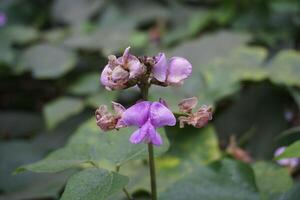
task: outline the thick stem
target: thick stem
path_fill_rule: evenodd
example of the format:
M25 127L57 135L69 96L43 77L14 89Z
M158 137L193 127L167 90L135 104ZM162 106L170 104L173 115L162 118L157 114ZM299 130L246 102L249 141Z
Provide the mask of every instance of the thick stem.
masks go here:
M156 182L156 178L155 165L154 154L153 145L150 143L148 143L149 162L150 171L151 185L151 194L152 200L157 200L157 193Z

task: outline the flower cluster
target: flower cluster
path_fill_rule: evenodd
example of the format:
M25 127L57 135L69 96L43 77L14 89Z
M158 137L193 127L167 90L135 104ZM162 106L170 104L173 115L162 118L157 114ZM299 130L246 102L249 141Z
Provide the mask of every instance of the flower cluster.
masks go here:
M137 85L140 89L149 88L151 84L163 86L179 86L183 84L183 81L189 77L192 71L192 66L185 58L179 57L174 57L167 59L165 53L160 53L156 56L152 57L137 57L129 53L130 46L125 50L122 56L118 58L112 54L108 58L108 62L101 74L100 80L107 90L112 90L123 89ZM119 103L112 102L114 113L109 112L106 105L101 105L96 111L96 117L97 125L104 131L123 128L124 127L134 126L138 128L129 138L131 143L136 144L143 142L153 144L159 147L163 142L161 136L155 129L165 126L174 126L176 123L176 118L163 99L161 99L157 102L143 101L139 101L132 106L126 109ZM196 98L188 98L179 103L180 110L184 116L179 116L180 127L184 127L184 124L188 124L198 128L203 127L208 121L212 119L212 109L208 106L202 106L197 112L193 113L192 109L196 106L198 102Z
M112 54L108 58L109 61L102 72L101 77L101 82L105 87L108 90L124 89L135 85L140 83L142 79L150 79L146 80L155 84L164 85L181 85L185 79L189 77L192 71L192 66L185 58L179 57L173 57L168 60L164 53L159 53L157 56L137 59L137 57L129 53L130 47L125 49L125 50L122 56L118 58ZM144 59L147 62L143 62Z

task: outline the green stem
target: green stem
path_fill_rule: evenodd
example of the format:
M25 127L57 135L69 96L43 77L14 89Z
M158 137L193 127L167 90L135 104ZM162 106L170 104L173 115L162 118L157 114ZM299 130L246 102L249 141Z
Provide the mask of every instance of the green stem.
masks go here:
M153 145L150 143L148 143L148 148L149 162L150 174L151 190L151 194L152 200L157 200L157 195L156 180L155 165L154 154ZM148 100L148 92L150 85L148 81L148 78L150 78L146 75L143 80L139 85L143 101L144 100Z
M154 156L153 145L150 143L148 143L149 162L150 171L151 185L151 192L152 200L157 200L157 195L156 180L155 163Z
M122 190L126 196L128 200L132 200L132 198L130 194L124 186L122 189ZM115 171L118 172L119 172L120 168L120 165L117 165Z

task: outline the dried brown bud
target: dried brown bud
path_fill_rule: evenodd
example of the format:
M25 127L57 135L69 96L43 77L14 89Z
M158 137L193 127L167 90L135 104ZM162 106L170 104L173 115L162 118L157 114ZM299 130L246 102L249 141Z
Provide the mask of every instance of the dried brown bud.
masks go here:
M112 102L113 106L113 108L116 114L109 113L106 105L102 105L97 109L95 113L97 124L103 131L107 131L120 128L125 127L125 126L121 119L122 114L125 110L125 109L122 105L118 103Z
M212 118L212 108L211 106L203 105L205 106L201 106L199 110L197 112L193 113L191 113L187 116L180 116L179 118L180 128L183 128L185 124L191 125L197 128L201 128L205 126Z
M192 97L190 98L184 99L178 104L179 108L180 111L186 113L191 113L192 109L195 108L198 103L198 99L196 97Z
M246 163L251 163L252 161L252 159L248 152L241 148L237 146L235 137L233 136L230 137L230 142L227 148L226 147L226 152L232 156L236 159L242 161Z

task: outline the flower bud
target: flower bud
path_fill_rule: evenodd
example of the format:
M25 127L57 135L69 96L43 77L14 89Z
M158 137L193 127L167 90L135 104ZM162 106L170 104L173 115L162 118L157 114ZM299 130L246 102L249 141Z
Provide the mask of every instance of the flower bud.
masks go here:
M102 105L97 109L95 113L96 117L97 124L103 131L107 131L120 128L125 127L125 124L122 122L121 118L123 113L126 109L120 104L118 103L112 102L113 106L113 108L116 114L114 115L111 113L109 113L106 105Z
M196 97L192 97L190 98L184 99L178 104L179 108L180 111L184 113L191 113L192 109L195 108L198 103L198 99Z
M129 53L130 46L124 50L123 56L116 58L116 56L112 55L111 54L108 58L108 64L107 64L102 72L101 77L101 82L105 87L105 88L109 90L122 89L135 85L136 80L140 76L145 73L145 68L143 64L134 56L130 54Z
M164 53L159 53L155 58L155 63L152 72L155 79L168 85L176 86L181 85L182 85L184 80L189 77L192 71L192 66L189 62L189 61L184 58L180 57L173 57L170 59L168 61Z

